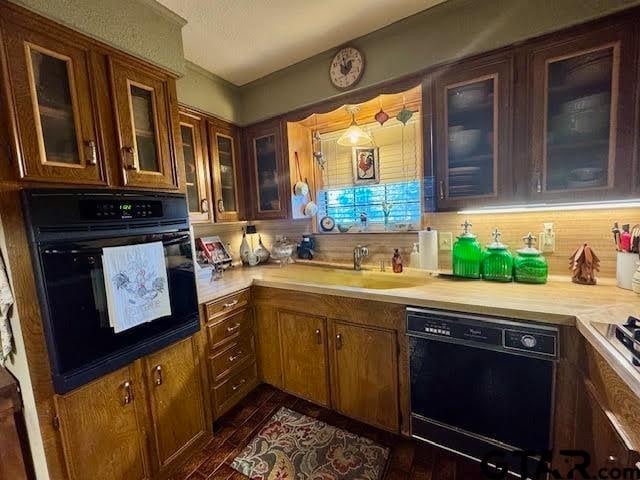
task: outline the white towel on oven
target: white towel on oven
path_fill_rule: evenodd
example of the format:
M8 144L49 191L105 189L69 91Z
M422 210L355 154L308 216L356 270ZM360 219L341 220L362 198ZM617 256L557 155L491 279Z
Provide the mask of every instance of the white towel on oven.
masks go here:
M9 311L14 302L3 258L0 253L0 366L4 366L5 362L11 353L13 348L12 339L12 332L8 317Z
M110 324L117 333L164 316L171 315L171 309L168 288L167 274L164 250L162 242L155 242L142 244L117 247L103 248L103 268L109 320Z

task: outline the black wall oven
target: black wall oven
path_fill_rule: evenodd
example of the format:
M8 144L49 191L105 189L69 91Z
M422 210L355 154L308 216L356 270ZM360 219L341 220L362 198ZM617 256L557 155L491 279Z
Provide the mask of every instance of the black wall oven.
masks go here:
M552 427L558 332L556 327L508 320L503 318L485 317L444 311L407 308L407 332L409 336L412 430L414 437L479 460L492 451L500 451L504 461L510 462L509 471L518 475L522 473L522 460L513 452L525 450L536 451L525 462L528 473L532 474L537 470L540 456L552 447Z
M23 201L45 332L55 392L64 393L193 333L199 329L198 305L187 208L184 195L125 191L65 190L40 189L23 191ZM166 265L171 314L116 334L109 322L102 265L102 248L162 241Z

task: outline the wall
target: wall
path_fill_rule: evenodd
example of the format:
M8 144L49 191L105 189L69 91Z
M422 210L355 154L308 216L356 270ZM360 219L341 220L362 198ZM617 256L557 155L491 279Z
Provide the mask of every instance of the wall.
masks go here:
M605 15L631 6L640 4L640 0L469 0L451 0L350 42L363 51L367 62L365 72L358 88L363 88L406 75L446 61L493 49ZM328 66L335 49L327 51L248 84L242 87L242 123L247 124L334 97L342 93L330 85Z
M185 75L177 80L176 84L178 100L181 104L193 107L232 123L240 123L240 97L239 88L194 64L187 61L185 65Z
M186 22L180 17L153 0L73 0L10 0L44 16L126 52L144 59L178 74L184 73L184 59L182 39L182 27Z

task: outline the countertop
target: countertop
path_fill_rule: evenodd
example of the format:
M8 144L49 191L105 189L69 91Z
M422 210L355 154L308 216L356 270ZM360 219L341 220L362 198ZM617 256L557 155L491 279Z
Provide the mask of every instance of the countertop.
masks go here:
M286 266L270 265L247 268L239 267L226 271L222 279L210 283L210 270L203 270L198 273L198 295L200 303L206 303L252 285L339 296L352 297L413 306L437 308L472 313L486 314L559 325L575 326L579 331L609 363L614 370L640 398L640 370L634 367L613 348L592 326L591 322L623 323L629 315L640 316L640 297L633 292L616 287L614 281L600 278L596 286L579 285L572 283L569 277L550 277L548 283L543 285L534 285L453 279L447 276L430 277L423 271L407 269L401 274L375 272L371 270L360 272L342 270L350 277L366 276L399 281L415 285L394 288L378 289L322 283L323 274L330 275L338 265L326 264L296 264Z

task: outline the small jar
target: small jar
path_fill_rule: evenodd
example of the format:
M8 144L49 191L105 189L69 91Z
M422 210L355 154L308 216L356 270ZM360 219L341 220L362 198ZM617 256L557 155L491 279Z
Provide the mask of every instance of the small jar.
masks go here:
M517 251L514 261L515 282L524 283L542 284L546 283L548 274L548 267L546 259L542 255L540 251L533 247L533 242L536 240L530 232L527 236L523 237L526 246Z
M504 282L511 282L513 271L513 257L506 245L500 242L501 235L497 228L492 233L494 241L488 245L483 256L482 269L482 275L485 280Z
M457 239L453 247L452 252L453 274L458 277L479 279L481 275L482 251L481 247L475 236L469 231L472 224L467 221L462 225L463 233Z

